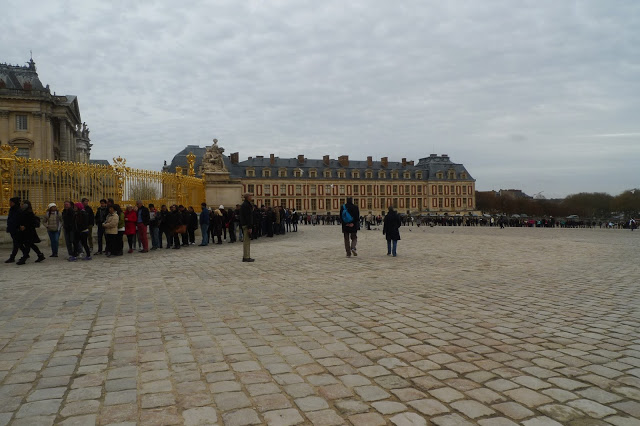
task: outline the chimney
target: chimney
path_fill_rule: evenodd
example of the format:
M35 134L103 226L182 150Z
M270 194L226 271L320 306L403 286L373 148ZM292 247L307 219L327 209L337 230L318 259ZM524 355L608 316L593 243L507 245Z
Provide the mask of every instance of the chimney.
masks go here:
M367 163L368 167L372 167L373 165L373 160L372 156L368 156L367 159Z
M388 157L382 157L381 160L381 166L385 168L388 167Z
M339 157L339 164L343 167L348 167L349 165L349 159L348 155L343 155Z
M233 164L238 164L239 160L239 154L237 151L236 153L232 153L230 156L231 162Z
M402 167L406 167L407 163L407 162L406 158L402 158Z
M414 161L412 160L407 163L411 166L414 166Z
M275 165L275 156L274 154L270 154L270 165Z
M257 158L256 159L262 160L264 157L265 156L259 155L255 157Z
M250 156L248 157L248 161L252 160L254 158Z
M298 155L297 160L298 158L298 163L299 165L303 165L305 161L305 159L304 155Z
M330 164L330 159L329 155L324 155L323 158L323 163L325 166L329 166Z

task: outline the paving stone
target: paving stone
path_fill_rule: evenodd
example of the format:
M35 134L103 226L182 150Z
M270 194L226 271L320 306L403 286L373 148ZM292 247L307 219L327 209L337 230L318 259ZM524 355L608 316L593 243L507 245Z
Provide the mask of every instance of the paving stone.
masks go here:
M49 400L44 400L26 403L22 405L16 414L16 418L20 418L36 416L44 416L53 414L57 413L63 399L51 399Z
M335 403L336 406L341 413L345 415L348 415L365 412L369 410L369 406L365 404L360 401L350 400L346 400L344 401L340 401Z
M451 407L458 411L462 412L464 414L468 417L474 419L480 417L488 416L494 414L495 411L476 401L470 400L459 400L451 403Z
M305 413L306 416L311 422L314 426L336 426L345 424L345 420L334 411L332 410L323 410L319 411Z
M215 394L214 398L217 408L222 411L228 411L240 408L247 407L251 406L251 403L247 396L242 392L224 392L226 393Z
M363 414L357 414L353 415L348 418L351 423L355 426L382 426L387 424L384 418L378 414L374 413L365 413Z
M543 404L547 404L553 402L552 399L544 395L529 389L520 388L518 389L511 390L503 392L505 395L522 404L529 407L535 407Z
M427 422L425 418L417 414L413 413L400 413L388 419L393 424L397 426L426 426Z
M77 416L79 415L97 413L100 407L100 402L96 400L83 400L65 404L63 408L60 412L60 415L64 417Z
M381 388L376 386L362 386L358 387L355 387L354 390L359 397L364 401L375 401L385 399L390 397L391 395L385 391Z
M106 393L104 403L106 405L135 404L137 401L137 390L126 390L128 391L110 392Z
M305 421L296 409L289 409L270 411L263 414L264 418L268 425L281 426L286 426L299 424Z
M537 418L530 419L522 422L522 425L527 426L561 426L562 424L555 421L547 417L535 417Z
M515 420L520 420L535 415L532 411L518 403L514 402L505 402L498 404L492 405L492 408L502 413L508 417Z
M62 398L65 393L67 389L66 387L59 387L55 388L40 389L36 390L27 396L27 402L30 402L42 400Z
M240 410L229 412L222 415L223 420L225 425L230 426L241 426L248 425L261 424L262 423L255 411L249 408L245 408Z
M584 413L571 407L566 405L554 404L551 404L538 407L537 410L546 415L562 423L566 423L572 420L581 418L585 417Z
M388 415L397 413L408 410L404 404L396 402L390 401L378 401L371 404L378 412L384 415Z
M147 409L162 407L170 406L175 404L175 399L172 393L159 393L157 394L150 394L142 395L141 400L141 407Z
M478 424L481 426L517 426L517 423L503 417L495 417L491 418L478 420Z
M427 392L439 400L448 403L460 399L464 398L463 394L454 389L445 387L446 388L432 389Z
M87 415L71 417L59 423L60 426L80 426L95 425L97 422L97 415L93 414L89 414L91 415Z
M449 412L450 410L443 404L437 400L433 399L422 399L408 402L408 406L409 405L424 415L433 416L440 414Z
M431 422L439 426L471 426L472 424L464 419L461 415L455 414L452 414L431 418Z
M307 397L295 399L295 403L301 410L306 412L309 411L315 411L329 408L327 402L322 398L314 396L309 396Z
M616 414L616 410L603 405L594 401L585 399L580 399L576 400L567 402L567 406L568 405L581 411L587 414L588 416L596 418L601 418L605 417L609 415Z
M215 409L211 407L197 407L182 411L182 416L184 420L184 425L188 426L211 425L216 423L217 419L217 414Z

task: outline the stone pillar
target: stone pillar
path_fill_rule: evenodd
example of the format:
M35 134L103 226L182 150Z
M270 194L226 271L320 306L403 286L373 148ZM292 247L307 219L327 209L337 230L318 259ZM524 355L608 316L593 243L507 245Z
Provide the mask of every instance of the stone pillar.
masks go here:
M204 172L205 186L205 197L207 205L214 206L224 205L225 207L230 206L235 207L236 204L242 204L242 185L240 180L234 180L230 179L230 173L225 171L219 171L217 172Z
M68 135L66 123L66 119L62 118L59 118L59 126L60 148L60 152L61 150L60 156L62 161L70 161L69 146L68 139Z
M10 130L9 121L9 111L4 111L0 111L0 142L4 144L8 144L9 140L9 134Z

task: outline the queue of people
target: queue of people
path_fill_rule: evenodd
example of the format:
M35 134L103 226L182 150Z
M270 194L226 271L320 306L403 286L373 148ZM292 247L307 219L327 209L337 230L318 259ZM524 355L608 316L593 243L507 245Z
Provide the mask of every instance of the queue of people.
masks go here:
M196 244L196 230L200 229L202 237L199 246L212 244L244 242L243 261L253 262L249 250L250 241L263 236L271 237L288 232L297 232L298 214L294 211L281 208L258 208L252 201L250 194L246 194L243 204L227 210L223 205L212 209L202 202L199 215L193 207L180 205L163 205L158 209L152 204L146 206L139 200L133 205L127 205L123 208L112 199L102 199L94 212L86 197L81 202L65 201L61 211L55 203L50 203L42 219L34 213L30 201L11 198L6 228L13 241L12 253L5 263L25 264L32 250L36 255L38 264L46 258L36 245L41 242L36 229L42 225L46 229L51 249L51 258L59 257L60 235L64 238L68 261L89 261L100 254L109 257L123 256L125 249L129 255L135 251L143 253L164 248L169 249L179 249ZM94 247L94 227L97 240ZM23 255L16 261L19 250Z

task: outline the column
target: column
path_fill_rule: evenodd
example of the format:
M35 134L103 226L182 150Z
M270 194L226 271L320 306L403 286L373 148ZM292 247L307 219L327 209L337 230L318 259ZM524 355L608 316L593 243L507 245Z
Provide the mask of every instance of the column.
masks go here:
M62 118L58 118L59 122L60 152L61 160L66 161L70 161L69 151L68 136L67 128L66 123L66 119Z

